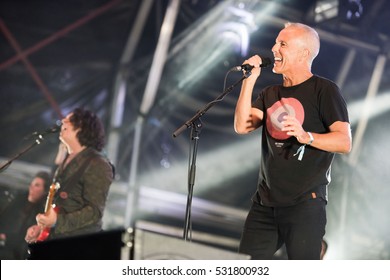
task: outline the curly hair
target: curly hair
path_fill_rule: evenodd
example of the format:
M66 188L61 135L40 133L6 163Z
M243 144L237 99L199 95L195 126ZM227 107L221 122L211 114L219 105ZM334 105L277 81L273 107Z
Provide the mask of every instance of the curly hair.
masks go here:
M99 118L95 114L88 110L81 108L76 108L70 118L70 121L74 127L76 129L80 128L79 132L77 133L77 137L81 145L88 147L92 147L101 152L105 144L105 133L103 124Z

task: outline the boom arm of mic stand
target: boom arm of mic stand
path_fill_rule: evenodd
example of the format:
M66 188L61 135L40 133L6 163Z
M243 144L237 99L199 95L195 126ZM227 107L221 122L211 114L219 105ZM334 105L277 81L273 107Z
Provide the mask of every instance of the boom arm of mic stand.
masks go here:
M41 144L44 139L42 135L43 134L39 134L33 143L31 144L26 148L20 152L12 158L7 161L6 163L1 166L0 167L0 172L1 172L10 166L15 159L17 159L24 154L30 150L35 146Z
M233 90L235 86L236 86L249 76L252 73L248 71L235 83L229 87L219 96L214 100L205 105L202 109L197 112L193 117L188 120L172 134L174 138L181 134L184 130L192 126L194 122L207 112L214 104L220 101L229 93Z

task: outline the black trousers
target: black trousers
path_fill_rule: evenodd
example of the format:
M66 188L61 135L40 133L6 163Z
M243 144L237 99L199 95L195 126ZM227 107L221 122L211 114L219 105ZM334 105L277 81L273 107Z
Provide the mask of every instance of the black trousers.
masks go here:
M239 250L240 253L249 254L254 259L271 260L278 249L285 243L288 259L299 260L319 260L320 256L322 239L325 233L326 219L326 201L321 198L315 198L303 202L293 206L285 207L269 207L263 206L257 203L253 203L246 219L241 239Z

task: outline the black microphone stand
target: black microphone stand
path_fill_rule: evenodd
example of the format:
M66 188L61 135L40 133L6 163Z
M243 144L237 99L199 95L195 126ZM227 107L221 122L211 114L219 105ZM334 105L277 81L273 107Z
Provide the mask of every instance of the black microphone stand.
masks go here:
M187 128L192 127L191 134L191 139L194 143L192 151L192 154L190 154L190 161L191 163L188 172L188 192L186 209L185 220L185 225L183 235L184 240L186 241L190 238L189 236L191 225L191 208L195 178L196 168L196 159L200 132L202 128L202 123L200 117L204 115L214 104L220 101L229 93L240 83L251 75L251 71L244 71L243 76L239 80L229 87L220 95L215 99L207 104L192 117L188 120L180 127L173 133L173 137L175 138Z
M42 143L44 139L43 137L43 133L37 135L35 141L23 150L10 159L0 167L0 172L4 171L7 168L11 165L14 160L19 158L21 156L26 153L34 147Z

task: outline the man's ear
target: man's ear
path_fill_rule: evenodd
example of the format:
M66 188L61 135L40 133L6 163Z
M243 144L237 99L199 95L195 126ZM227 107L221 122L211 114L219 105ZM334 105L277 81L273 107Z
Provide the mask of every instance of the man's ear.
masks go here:
M310 57L310 53L309 49L305 48L301 50L300 55L299 61L308 61Z
M309 58L311 56L310 51L309 49L304 49L304 53L306 58Z

